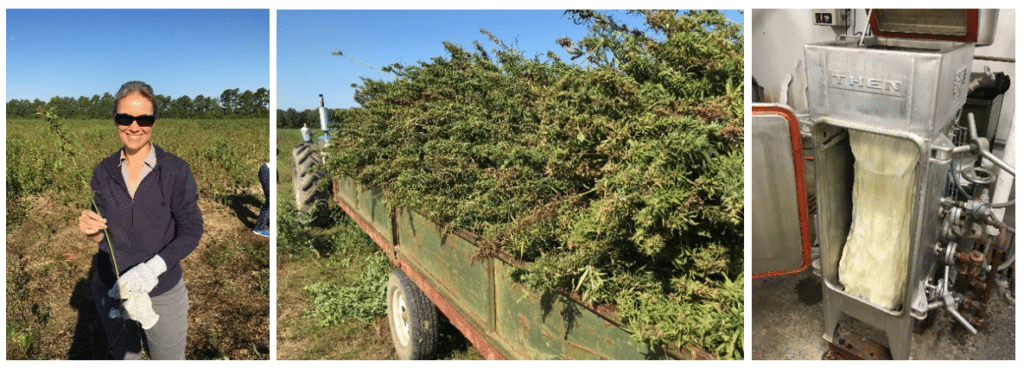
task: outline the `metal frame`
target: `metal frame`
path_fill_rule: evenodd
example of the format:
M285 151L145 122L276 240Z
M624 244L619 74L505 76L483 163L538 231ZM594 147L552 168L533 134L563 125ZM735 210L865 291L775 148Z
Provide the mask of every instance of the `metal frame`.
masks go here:
M774 194L785 193L765 185L753 192L759 196L753 196L754 206L769 200L780 199L785 200L776 202L780 205L789 205L791 197L795 200L798 219L796 230L799 230L802 263L797 268L779 269L752 273L753 278L787 275L802 272L811 265L811 240L809 219L807 213L807 199L803 164L802 141L799 122L792 110L785 106L776 104L754 104L752 108L752 117L763 116L779 116L788 123L789 143L792 154L792 166L795 188L795 196L778 196ZM752 252L777 257L786 257L784 252L793 250L788 247L791 243L781 243L777 240L767 243L758 243L756 233ZM773 225L772 227L755 227L755 230L774 231L793 228L780 226L792 224L785 219L781 220L761 221L759 215L773 215L778 212L756 211L751 211L755 217L753 225L757 226L759 221ZM781 160L755 159L753 168L765 168L764 172L772 176L781 169L788 171L789 165L781 165L777 168L771 167ZM758 121L754 120L751 126L757 126Z
M807 64L809 109L813 126L820 244L825 316L824 340L831 342L841 315L845 314L885 332L894 359L908 359L912 344L914 321L924 319L928 311L927 284L935 263L935 254L931 249L937 239L939 213L945 178L952 160L953 143L945 135L965 100L974 44L927 40L909 40L871 37L863 47L853 39L804 46ZM838 266L852 222L853 157L848 138L849 129L909 140L919 149L919 159L915 168L914 201L904 295L899 310L889 310L845 292L838 280Z
M942 153L933 152L932 144L912 134L882 130L878 128L826 117L818 120L814 127L814 135L819 213L819 239L821 251L825 317L825 340L830 342L842 313L885 331L894 359L908 359L912 342L914 321L926 317L928 302L925 291L930 269L935 262L934 254L930 249L937 238L938 216L944 178L949 166L949 160L931 157ZM849 147L848 130L861 131L904 139L913 143L920 150L918 163L915 169L914 215L911 224L911 237L906 271L907 275L901 309L888 310L846 292L838 279L838 266L852 221L852 169L854 160ZM933 142L939 145L948 144L945 138Z

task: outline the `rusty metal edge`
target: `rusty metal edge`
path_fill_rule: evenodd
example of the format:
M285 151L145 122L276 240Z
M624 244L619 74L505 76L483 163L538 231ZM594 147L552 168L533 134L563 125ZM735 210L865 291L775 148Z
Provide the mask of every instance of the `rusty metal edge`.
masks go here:
M867 338L850 329L845 328L840 325L836 329L831 342L828 342L830 351L834 353L834 359L855 360L893 360L890 350L885 346L873 340Z
M427 296L441 309L441 304L438 300L444 303L472 332L468 332L455 323L455 319L446 311L442 310L452 323L469 338L471 334L481 334L435 290L411 268L406 269L409 265L397 256L397 252L391 244L385 241L382 236L345 202L339 196L336 181L332 179L332 198L384 251L393 264L402 268L410 278L417 277L414 282L427 294L426 286L435 294ZM561 290L552 291L568 299L594 313L606 321L620 328L628 328L618 318L616 309L613 305L588 303L583 301L580 294ZM717 360L716 356L698 347L684 347L672 345L665 347L665 353L679 360ZM494 258L514 267L523 267L525 263L512 258L510 253L501 250ZM479 236L462 228L453 233L474 244L478 241ZM506 359L500 353L481 336L481 340L485 341L490 349L495 349L495 353L500 358L492 358L485 356L489 359ZM515 282L512 287L525 292L526 288ZM483 354L484 350L471 338L469 339ZM428 216L417 210L410 210L430 220ZM435 222L431 221L436 225L443 227Z
M332 185L332 200L348 214L360 227L385 253L391 262L405 273L449 320L481 353L484 357L490 360L502 360L506 358L479 331L470 324L466 318L451 305L407 262L398 257L395 248L383 238L381 234L341 198L339 198L337 183L335 181Z

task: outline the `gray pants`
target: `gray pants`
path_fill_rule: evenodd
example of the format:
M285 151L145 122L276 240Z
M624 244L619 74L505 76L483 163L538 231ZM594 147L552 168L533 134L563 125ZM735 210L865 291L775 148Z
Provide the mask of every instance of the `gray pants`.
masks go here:
M138 323L128 318L111 318L110 311L119 309L119 301L106 295L108 290L99 290L94 286L93 292L98 314L104 327L112 354L115 359L135 360L142 359L142 336L145 336L148 343L150 359L159 360L185 359L186 340L188 327L187 318L189 304L188 291L183 282L179 281L177 285L161 295L152 298L153 309L159 316L158 322L149 330L143 330Z

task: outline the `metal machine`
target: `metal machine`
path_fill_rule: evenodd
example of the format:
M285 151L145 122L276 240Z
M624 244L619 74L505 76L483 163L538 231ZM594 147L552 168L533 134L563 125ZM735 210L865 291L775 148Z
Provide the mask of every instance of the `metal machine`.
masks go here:
M893 359L909 359L915 324L941 309L949 313L973 334L982 323L998 271L1009 247L1009 228L993 214L989 191L995 174L974 164L982 157L1015 176L1015 170L988 152L988 140L977 135L972 117L967 125L957 123L970 86L969 80L976 41L991 38L996 11L958 10L929 11L875 10L869 19L875 35L840 38L836 41L805 45L807 96L813 153L817 223L824 302L824 337L836 351L854 348L843 343L850 332L838 327L844 314L884 332ZM758 207L758 189L776 184L756 183L754 205L754 277L773 275L808 266L809 244L800 245L802 255L768 255L787 251L757 240L757 231L792 232L799 221L761 220L763 225L789 225L788 230L759 226L758 216L774 210ZM754 145L759 145L758 132L781 126L779 108L754 107ZM780 157L767 167L782 180L793 178L793 167L779 169ZM803 162L794 140L791 153L794 166ZM779 244L786 235L762 234ZM761 147L782 147L785 142L776 140ZM790 258L775 265L764 259ZM802 236L811 229L800 223ZM789 123L791 133L797 129L794 120ZM794 177L801 185L802 171ZM990 22L979 30L978 22ZM979 157L960 157L969 153Z
M323 94L319 94L320 104L318 109L321 131L324 133L318 139L318 143L323 147L327 147L331 138L328 125L329 125L328 117L326 107L325 107Z

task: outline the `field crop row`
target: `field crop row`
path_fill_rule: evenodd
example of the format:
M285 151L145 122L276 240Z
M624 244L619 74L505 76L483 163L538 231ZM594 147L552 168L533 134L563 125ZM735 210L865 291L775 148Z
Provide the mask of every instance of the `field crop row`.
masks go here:
M7 121L7 198L36 194L46 191L57 192L62 200L84 208L89 195L88 191L93 169L100 160L116 152L121 146L112 120L62 120L67 139L56 136L51 125L41 119L12 119ZM160 119L154 128L153 143L189 162L192 168L201 197L214 197L247 191L261 197L256 173L260 165L269 161L268 133L269 119L256 119L195 120Z

